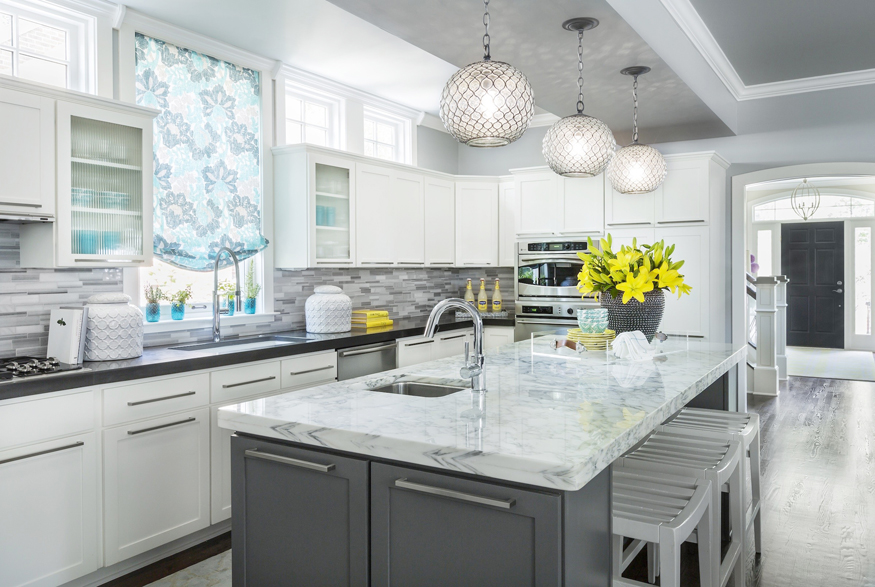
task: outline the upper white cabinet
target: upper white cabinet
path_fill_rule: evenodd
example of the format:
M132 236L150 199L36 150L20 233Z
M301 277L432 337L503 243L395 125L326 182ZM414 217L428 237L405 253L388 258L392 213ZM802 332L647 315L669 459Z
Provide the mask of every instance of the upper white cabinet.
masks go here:
M560 226L560 232L564 234L603 234L604 228L605 175L601 174L591 178L560 178L561 198L562 208Z
M558 231L560 222L558 212L560 208L559 201L559 183L560 177L548 169L539 168L535 170L514 170L515 190L519 206L519 221L517 234L521 237L544 235L552 235Z
M517 236L521 238L590 235L598 235L604 232L605 212L605 179L603 174L592 178L563 178L545 167L513 170L518 208L518 225Z
M725 193L725 172L729 163L712 152L665 156L668 173L662 186L655 194L655 219L657 225L681 223L706 223L710 222L712 201Z
M653 192L642 194L622 194L614 190L609 181L606 186L605 209L605 222L608 233L615 227L650 226L654 224L654 209L657 193L661 193L662 187Z
M456 266L498 266L498 217L499 213L498 182L494 180L468 180L456 182Z
M0 143L0 203L0 212L10 214L53 215L55 210L54 161L54 101L49 98L28 93L0 88L0 135L3 139Z
M373 165L357 164L356 169L356 225L357 230L356 243L357 261L359 265L393 265L395 254L393 231L397 228L392 221L394 217L392 190L392 171L388 168Z
M427 265L444 266L452 266L455 262L455 187L454 182L433 177L426 175L424 186L424 216L426 220L424 228L425 244L425 261Z
M516 196L515 184L512 178L502 178L499 183L499 266L506 267L514 267L516 260L516 241L518 229L518 204Z
M391 235L394 235L394 261L399 265L422 265L425 261L425 251L424 228L425 224L424 207L424 178L422 174L405 172L393 170L391 189L391 195L392 213L389 217L391 221ZM387 234L384 227L383 235Z

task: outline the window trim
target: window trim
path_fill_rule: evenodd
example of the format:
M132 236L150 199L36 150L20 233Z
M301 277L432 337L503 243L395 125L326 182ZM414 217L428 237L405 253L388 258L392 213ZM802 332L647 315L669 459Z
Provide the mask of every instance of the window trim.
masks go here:
M291 81L286 80L283 100L289 96L326 107L328 111L328 132L329 144L319 146L337 149L346 150L346 133L340 131L344 127L345 118L343 114L345 110L345 101L342 97ZM291 119L284 106L282 121L283 132L285 136L285 122ZM283 136L283 144L299 144L288 142L288 137ZM306 127L307 123L302 120L297 122Z
M391 125L396 128L396 143L394 146L396 153L395 159L389 160L399 163L408 164L412 164L413 153L412 148L413 137L411 132L414 121L406 117L397 115L388 111L367 105L364 105L363 122L369 120L379 123ZM379 145L379 141L369 141ZM369 142L366 138L364 142Z

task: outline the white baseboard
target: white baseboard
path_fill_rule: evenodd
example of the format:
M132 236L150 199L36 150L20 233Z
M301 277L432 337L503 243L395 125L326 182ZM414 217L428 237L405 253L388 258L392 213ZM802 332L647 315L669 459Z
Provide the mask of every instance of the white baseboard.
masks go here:
M231 530L231 520L226 520L219 523L174 541L111 566L102 568L90 574L65 584L63 587L96 587L118 578L201 543L227 532Z

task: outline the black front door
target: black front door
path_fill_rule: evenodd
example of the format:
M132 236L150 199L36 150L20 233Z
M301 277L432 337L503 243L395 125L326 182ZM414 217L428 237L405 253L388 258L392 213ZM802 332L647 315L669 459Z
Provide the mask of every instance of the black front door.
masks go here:
M783 272L789 279L787 294L788 301L787 316L787 345L832 348L844 348L844 314L843 307L844 255L843 222L800 223L783 224L781 234L782 266Z

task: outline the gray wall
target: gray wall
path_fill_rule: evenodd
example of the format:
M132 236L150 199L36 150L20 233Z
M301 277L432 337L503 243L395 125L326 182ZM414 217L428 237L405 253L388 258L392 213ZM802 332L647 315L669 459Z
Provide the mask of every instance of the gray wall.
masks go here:
M542 141L549 127L540 127L530 128L521 138L507 146L498 148L473 148L458 143L458 169L460 174L467 175L506 175L511 169L546 165L542 153Z
M417 136L417 165L423 168L453 174L458 174L458 143L452 136L444 132L419 125L416 132Z

